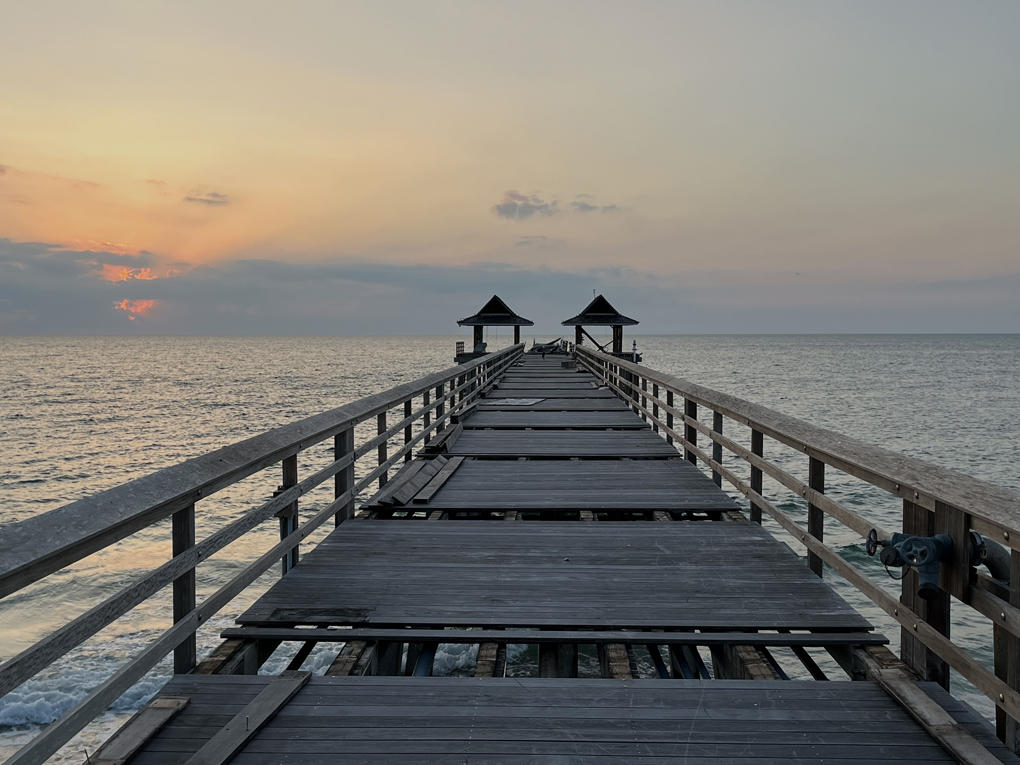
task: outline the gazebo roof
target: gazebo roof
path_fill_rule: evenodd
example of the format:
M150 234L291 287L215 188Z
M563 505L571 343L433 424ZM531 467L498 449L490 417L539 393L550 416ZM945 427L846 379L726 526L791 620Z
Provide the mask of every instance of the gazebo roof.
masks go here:
M565 326L606 326L637 325L638 321L620 314L603 295L598 295L579 315L561 322Z
M533 326L534 322L516 314L498 296L494 295L477 314L457 321L459 326Z

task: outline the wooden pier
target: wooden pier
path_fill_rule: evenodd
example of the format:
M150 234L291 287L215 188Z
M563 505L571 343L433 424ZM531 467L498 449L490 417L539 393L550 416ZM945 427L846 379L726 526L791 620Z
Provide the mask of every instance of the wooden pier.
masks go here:
M0 567L0 587L12 591L101 546L96 540L173 515L175 531L193 523L197 498L279 461L286 477L279 494L239 523L201 542L184 540L171 561L119 601L89 612L61 633L0 667L0 690L6 691L159 587L173 584L181 604L165 637L10 760L11 765L39 764L161 657L176 648L178 675L89 762L133 765L323 763L585 764L732 763L1020 763L1013 753L1020 652L1014 653L1020 607L1020 557L1013 547L1013 581L995 580L967 565L945 568L943 586L966 604L996 616L996 669L990 674L948 639L948 615L915 597L916 582L905 578L903 602L895 600L825 545L821 519L826 514L865 534L872 524L825 496L817 476L826 463L870 481L868 459L847 460L857 443L845 438L829 451L819 445L830 431L806 431L793 419L779 430L776 413L708 391L606 354L577 348L577 370L561 355L542 358L514 347L350 405L173 469L56 512L72 519L93 510L92 528L44 540L17 526L0 534L0 543L30 545ZM906 501L964 538L974 527L1015 545L1019 520L1002 511L1016 496L952 474L954 496L923 494L929 485L919 463L897 456L875 479L912 496ZM195 604L193 571L200 558L273 516L282 518L280 542L206 602ZM213 654L197 660L192 637L199 624L282 557L285 575L241 614ZM889 641L820 577L822 560L904 624L911 652L901 660L885 648ZM991 696L1001 711L998 731L944 689L939 660L956 667ZM801 438L813 479L805 485L763 458L761 433L786 444ZM809 501L809 528L803 530L761 492L764 473ZM452 644L478 647L473 671L436 678L436 652ZM333 437L333 461L300 482L295 454ZM300 525L297 499L332 478L333 499ZM763 512L775 518L815 556L807 562L759 524ZM525 678L508 671L514 646L536 646L537 669ZM723 414L754 430L750 449L723 436ZM275 651L300 646L281 675L256 674ZM301 669L314 648L326 646L334 658L322 677ZM299 558L298 542L331 517L336 529ZM721 459L722 447L751 463L749 483ZM724 478L751 501L749 515L719 486ZM374 422L376 435L355 447L356 424ZM715 405L711 426L697 420L697 404ZM377 465L357 477L354 464L367 454ZM958 500L981 493L982 515ZM598 657L594 673L578 662L583 655ZM698 433L712 441L711 455L698 447Z

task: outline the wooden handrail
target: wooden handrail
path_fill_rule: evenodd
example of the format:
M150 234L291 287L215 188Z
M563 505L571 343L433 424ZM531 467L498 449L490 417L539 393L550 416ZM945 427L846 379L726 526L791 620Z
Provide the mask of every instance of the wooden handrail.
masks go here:
M298 498L332 478L352 474L356 460L378 449L380 463L357 482L338 481L334 500L303 523L284 532L276 544L199 605L193 601L166 631L9 759L11 765L40 765L222 607L284 555L295 556L299 543L331 517L340 521L357 495L399 463L478 396L491 378L499 374L523 352L523 344L517 345L229 446L4 529L0 531L0 596L9 594L130 534L192 505L196 501L333 436L348 444L342 450L335 441L334 461L303 480L295 481L265 503L195 544L194 540L173 558L0 666L0 695L19 685L143 601L196 567L217 551L296 502ZM399 408L405 416L356 447L352 444L354 426ZM381 447L403 431L403 444L390 455ZM422 420L422 429L414 436L412 423ZM423 405L415 411L412 400L421 395Z
M159 521L192 504L267 467L327 439L356 424L402 404L406 400L475 369L492 365L524 349L521 344L287 425L222 448L10 526L0 530L0 599L82 558Z
M995 540L1020 551L1020 493L980 480L968 475L864 442L831 430L819 427L769 408L703 386L580 346L575 349L578 355L601 363L608 363L651 381L703 406L707 407L837 469L866 481L890 493L934 511L937 502L944 503L996 528Z
M581 346L575 350L581 365L589 369L692 461L699 461L751 501L752 519L760 522L762 510L807 548L814 569L821 577L823 561L901 625L905 642L912 640L962 674L997 705L998 736L1009 743L1020 714L1020 672L1015 672L1020 653L1008 646L1020 636L1020 495L1012 491L824 429L767 408ZM905 579L903 596L899 601L823 541L822 517L828 515L864 537L875 524L825 495L820 470L827 464L904 499L904 528L907 532L907 512L916 507L932 520L938 533L950 533L956 550L969 550L971 528L1012 547L1012 573L1009 587L973 571L968 554L956 555L942 565L941 583L944 614L930 612L915 594L913 578ZM994 675L950 640L948 627L950 595L992 620L995 634L995 670ZM764 434L808 456L815 476L806 484L763 457L762 440ZM761 475L767 475L809 504L808 526L806 530L761 494ZM723 415L752 430L750 450L723 435ZM752 466L750 485L722 464L723 447ZM927 680L933 666L930 658L919 661L903 659ZM712 410L712 427L696 418L699 404ZM697 447L697 434L706 435L712 444L711 454ZM676 393L684 399L682 411L672 397ZM648 380L654 382L650 400L647 391ZM934 677L948 685L948 674ZM888 538L888 532L880 530L880 538ZM932 533L911 528L910 533Z

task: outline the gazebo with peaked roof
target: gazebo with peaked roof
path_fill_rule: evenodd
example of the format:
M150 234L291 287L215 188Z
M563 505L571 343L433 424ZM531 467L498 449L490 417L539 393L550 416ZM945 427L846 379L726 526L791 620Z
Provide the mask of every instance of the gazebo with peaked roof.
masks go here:
M578 315L562 322L563 326L575 326L575 344L580 345L584 336L588 337L600 351L606 349L584 330L584 326L612 326L612 354L623 354L623 326L637 325L639 322L618 312L603 295L599 295Z
M494 295L475 315L462 319L457 322L459 326L474 326L473 348L477 348L484 340L484 326L514 326L514 344L520 343L520 326L533 326L534 322L513 312L502 299Z

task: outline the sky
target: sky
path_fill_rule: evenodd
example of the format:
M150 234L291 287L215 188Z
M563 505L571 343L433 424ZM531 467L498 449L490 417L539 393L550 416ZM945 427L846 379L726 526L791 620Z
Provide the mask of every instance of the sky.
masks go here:
M1020 5L1015 0L956 2L938 0L581 2L187 2L0 1L0 334L457 334L456 324L496 292L547 336L601 292L649 333L780 332L1020 332Z

